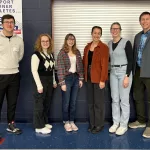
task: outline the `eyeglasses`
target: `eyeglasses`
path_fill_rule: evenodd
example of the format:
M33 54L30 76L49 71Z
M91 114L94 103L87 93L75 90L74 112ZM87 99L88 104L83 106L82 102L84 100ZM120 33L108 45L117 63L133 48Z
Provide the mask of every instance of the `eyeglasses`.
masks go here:
M120 28L111 28L111 30L120 30Z
M2 23L9 24L13 25L15 23L13 21L9 22L10 21L6 21Z
M69 38L68 41L75 41L75 39Z
M49 41L41 41L41 43L49 43Z

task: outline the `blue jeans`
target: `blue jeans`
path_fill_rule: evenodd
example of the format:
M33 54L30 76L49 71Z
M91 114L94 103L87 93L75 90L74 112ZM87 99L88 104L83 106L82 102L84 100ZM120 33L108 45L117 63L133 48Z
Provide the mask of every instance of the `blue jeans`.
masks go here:
M129 96L131 86L132 82L132 73L130 74L129 79L129 86L126 88L123 87L123 81L125 77L126 73L126 70L127 66L124 66L120 67L113 67L111 68L110 79L111 96L112 98L112 111L113 123L117 125L119 125L123 127L127 127L128 122L130 113Z
M66 86L67 90L66 91L62 91L62 107L63 115L63 119L64 123L66 121L74 121L76 108L76 104L77 98L79 87L79 77L76 73L72 73L72 74L66 76L65 79Z

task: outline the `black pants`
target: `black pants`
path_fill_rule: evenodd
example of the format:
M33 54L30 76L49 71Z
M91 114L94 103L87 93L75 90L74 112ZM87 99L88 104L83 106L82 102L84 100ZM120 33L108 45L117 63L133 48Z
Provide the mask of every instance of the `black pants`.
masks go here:
M48 118L49 114L50 104L52 99L53 87L53 77L51 76L41 76L40 79L42 83L43 87L43 93L38 93L36 84L35 83L34 81L33 84L33 90L34 94L33 92L34 100L34 110L33 123L35 128L43 128L46 126L44 125L48 123Z
M100 83L91 83L90 74L90 69L88 69L88 74L87 89L88 105L89 112L89 116L90 124L91 126L100 127L104 126L104 120L105 110L105 106L104 102L105 96L104 97L105 93L104 94L105 90L106 89L100 89L99 84Z
M20 82L20 74L18 73L14 74L2 75L0 75L0 118L1 116L1 112L4 99L4 98L6 94L7 104L7 120L9 124L11 122L14 121L15 117L15 113L17 101L18 96L19 92Z
M137 120L141 123L145 123L146 121L146 107L147 106L148 118L148 122L147 126L150 127L150 78L140 78L140 69L137 65L136 71L133 82L133 93L135 101L136 106ZM144 98L145 94L145 90L146 90L147 100L147 105L146 105L145 104Z

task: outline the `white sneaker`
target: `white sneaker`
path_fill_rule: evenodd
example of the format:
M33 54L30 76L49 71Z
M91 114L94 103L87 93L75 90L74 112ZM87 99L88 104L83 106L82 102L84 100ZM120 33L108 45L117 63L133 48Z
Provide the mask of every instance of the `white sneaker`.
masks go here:
M127 130L127 128L125 127L119 127L116 132L116 135L123 135Z
M77 131L78 129L78 128L73 122L71 123L70 124L73 131Z
M45 124L45 127L49 129L53 128L51 127L53 126L49 124Z
M51 130L45 127L40 129L37 128L36 127L35 132L43 134L48 134L52 131Z
M72 128L70 124L69 123L65 123L64 127L67 132L68 132L72 131Z
M118 127L118 125L114 125L116 124L112 125L109 129L110 134L111 133L115 133Z

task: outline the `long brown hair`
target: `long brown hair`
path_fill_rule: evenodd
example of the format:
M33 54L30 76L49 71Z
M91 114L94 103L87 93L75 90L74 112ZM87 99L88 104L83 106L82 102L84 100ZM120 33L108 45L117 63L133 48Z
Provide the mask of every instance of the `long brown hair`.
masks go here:
M48 37L49 41L49 45L50 45L48 49L47 48L47 53L50 54L53 52L53 44L52 39L49 34L45 33L44 34L40 34L37 39L34 46L35 50L41 52L43 51L41 44L41 38L44 36Z
M67 42L67 40L70 38L68 37L73 37L74 39L74 44L72 48L72 51L75 55L77 51L76 42L76 40L75 36L71 33L70 33L66 35L62 49L64 49L67 54L69 52L69 48Z

